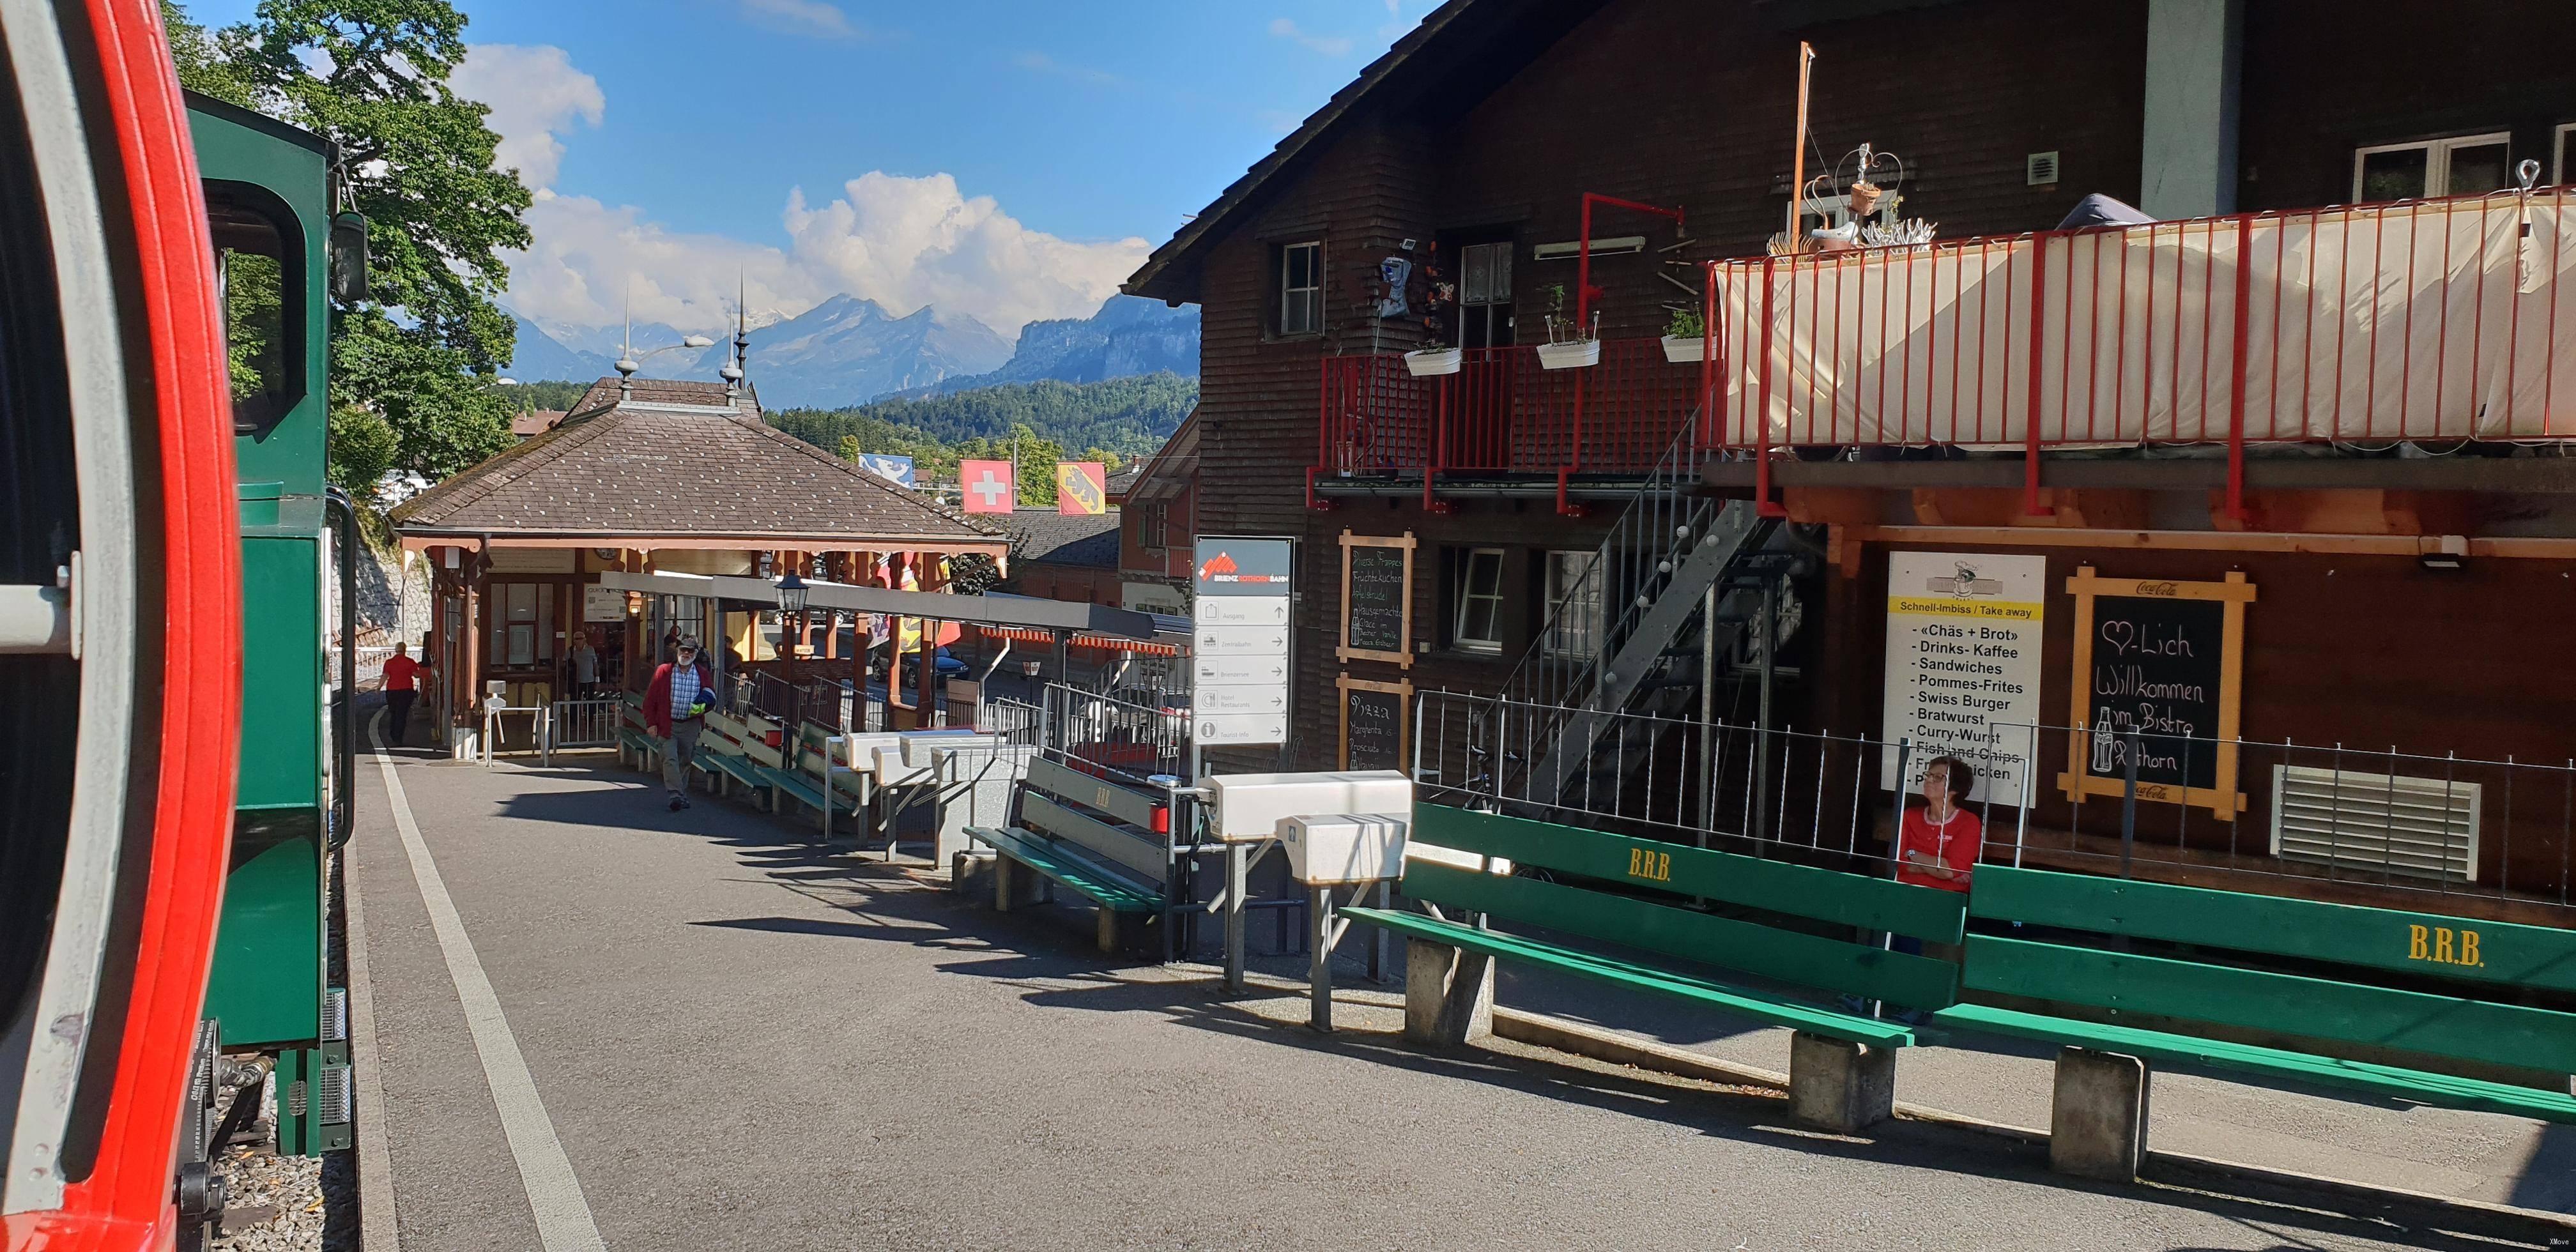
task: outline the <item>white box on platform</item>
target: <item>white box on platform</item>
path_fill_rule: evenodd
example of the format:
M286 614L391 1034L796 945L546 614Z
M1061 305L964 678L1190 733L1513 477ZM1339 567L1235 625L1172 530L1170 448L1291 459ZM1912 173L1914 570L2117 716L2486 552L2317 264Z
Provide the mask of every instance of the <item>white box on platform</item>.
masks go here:
M1401 876L1407 819L1399 814L1296 815L1281 820L1275 829L1289 860L1291 878L1309 885L1338 885L1381 881Z
M1213 836L1223 841L1272 839L1282 818L1313 814L1411 814L1412 782L1399 770L1219 775L1207 780Z

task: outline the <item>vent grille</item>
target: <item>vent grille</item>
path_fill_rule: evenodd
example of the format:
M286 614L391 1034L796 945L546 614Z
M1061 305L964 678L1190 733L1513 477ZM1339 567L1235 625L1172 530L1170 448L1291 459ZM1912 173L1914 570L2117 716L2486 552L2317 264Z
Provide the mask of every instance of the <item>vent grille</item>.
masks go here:
M2030 154L2026 158L2026 176L2028 185L2034 186L2053 185L2060 181L2060 154L2057 150Z
M2478 784L2351 771L2275 765L2271 851L2282 859L2434 880L2475 882L2481 791Z
M345 1042L348 1038L347 1009L347 993L345 989L335 987L326 989L323 1016L323 1042Z
M320 1095L319 1120L325 1123L347 1123L353 1120L353 1096L348 1065L325 1063L320 1070Z

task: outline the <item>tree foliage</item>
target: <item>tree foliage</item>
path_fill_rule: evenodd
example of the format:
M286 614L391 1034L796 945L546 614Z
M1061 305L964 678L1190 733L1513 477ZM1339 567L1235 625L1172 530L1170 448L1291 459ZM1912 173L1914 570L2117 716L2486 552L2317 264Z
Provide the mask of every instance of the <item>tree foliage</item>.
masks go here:
M336 417L344 406L373 411L397 438L396 464L439 478L507 445L509 404L485 383L514 352L514 322L496 303L509 276L501 254L531 242L521 218L532 197L513 171L492 169L498 138L486 124L486 106L456 96L446 81L465 54L464 17L449 0L263 0L251 21L210 32L189 21L179 4L163 2L182 84L322 134L339 145L346 198L370 222L370 299L333 309L331 385L335 433L360 429ZM334 458L366 451L333 444Z

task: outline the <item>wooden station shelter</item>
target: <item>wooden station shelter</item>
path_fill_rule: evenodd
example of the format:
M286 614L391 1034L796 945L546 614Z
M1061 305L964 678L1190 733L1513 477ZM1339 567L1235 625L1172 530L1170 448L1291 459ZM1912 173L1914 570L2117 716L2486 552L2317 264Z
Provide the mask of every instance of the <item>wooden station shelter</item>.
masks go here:
M597 656L593 694L642 689L671 637L699 635L718 664L736 672L768 671L792 683L827 675L864 676L871 620L861 617L855 637L829 627L829 619L797 614L771 636L759 605L699 597L651 603L642 591L615 586L605 575L665 573L764 580L789 572L847 584L941 592L961 559L1007 560L1007 538L924 496L902 488L767 426L748 384L603 378L555 425L397 507L391 516L406 548L425 552L433 574L434 624L423 647L433 672L425 698L451 744L472 740L481 724L472 712L487 681L500 681L511 706L531 707L569 697L575 638L585 638ZM921 691L909 702L894 694L895 721L917 721L930 692L927 665Z

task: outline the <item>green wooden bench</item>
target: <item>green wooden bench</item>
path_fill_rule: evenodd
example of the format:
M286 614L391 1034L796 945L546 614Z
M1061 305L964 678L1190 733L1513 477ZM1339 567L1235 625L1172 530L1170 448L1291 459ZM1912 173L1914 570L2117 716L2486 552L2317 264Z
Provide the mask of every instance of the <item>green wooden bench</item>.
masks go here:
M1163 918L1174 871L1168 797L1113 783L1051 759L1032 760L1016 791L1017 822L1007 827L968 826L965 836L995 849L994 896L997 909L1005 910L1053 892L1042 884L1060 885L1088 899L1099 911L1099 947L1105 952L1118 950L1122 939L1121 917ZM1014 866L1036 873L1038 880L1019 881Z
M1414 808L1400 890L1415 902L1486 921L1362 907L1342 909L1343 915L1403 933L1408 939L1407 1034L1417 1040L1457 1042L1483 1032L1490 1018L1491 959L1517 961L1687 1001L1792 1029L1792 1099L1802 1120L1855 1130L1887 1116L1892 1106L1894 1050L1915 1042L1911 1027L1828 1006L1842 994L1918 1009L1939 1009L1955 1001L1956 965L1843 938L1855 931L1883 931L1953 945L1963 937L1965 901L1959 893L1518 818L1418 803ZM1636 950L1639 956L1611 955L1488 928L1495 921L1534 926ZM1656 958L1675 958L1792 985L1807 996L1726 981ZM1692 906L1695 897L1778 916L1778 923L1720 915ZM1484 867L1500 862L1561 877L1556 883Z
M2063 1170L2102 1177L2132 1177L2144 1145L2149 1062L2168 1062L2358 1090L2382 1097L2572 1123L2576 1112L2564 1075L2576 1072L2576 1014L2503 1002L2523 989L2576 992L2576 933L2549 928L2001 866L1982 866L1976 873L1969 913L1982 922L2047 929L2019 937L1981 931L1966 940L1963 986L1978 1003L1956 1005L1933 1015L1938 1027L2060 1044L2051 1154ZM2559 1076L2550 1090L2475 1075L2505 1069Z

